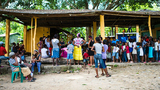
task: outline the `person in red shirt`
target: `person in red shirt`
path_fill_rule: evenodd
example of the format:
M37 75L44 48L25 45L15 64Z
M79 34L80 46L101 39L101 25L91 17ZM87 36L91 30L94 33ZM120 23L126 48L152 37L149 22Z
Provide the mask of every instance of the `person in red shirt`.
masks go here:
M3 46L3 42L0 42L0 69L1 67L1 60L6 60L10 58L8 57L3 56L7 53L7 52L5 48ZM0 73L1 75L1 71Z
M84 68L86 68L86 65L85 65L89 59L88 49L86 49L86 51L83 55Z

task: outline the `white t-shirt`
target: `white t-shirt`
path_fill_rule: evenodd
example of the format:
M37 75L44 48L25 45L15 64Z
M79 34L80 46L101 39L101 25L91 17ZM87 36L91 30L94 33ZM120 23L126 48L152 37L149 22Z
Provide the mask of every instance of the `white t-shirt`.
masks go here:
M74 46L71 44L70 43L67 47L67 54L72 54L74 49Z
M43 49L42 47L41 52L42 57L48 57L47 53L48 49L44 48Z
M96 54L102 54L102 44L98 43L96 43L92 45L95 47Z
M129 43L129 47L132 48L133 43L131 42L127 42Z
M155 49L157 52L158 48L158 42L155 42Z
M81 38L75 38L74 41L75 41L75 45L79 45L78 46L82 44L83 39Z
M133 48L136 48L137 47L136 42L133 42Z
M124 44L123 46L123 50L125 50L126 46Z
M59 48L58 44L59 42L59 40L57 39L52 39L52 42L53 48Z
M160 43L158 43L158 47L160 51Z
M116 52L116 47L114 46L113 48L113 52Z
M119 47L116 47L116 52L120 51L119 50Z

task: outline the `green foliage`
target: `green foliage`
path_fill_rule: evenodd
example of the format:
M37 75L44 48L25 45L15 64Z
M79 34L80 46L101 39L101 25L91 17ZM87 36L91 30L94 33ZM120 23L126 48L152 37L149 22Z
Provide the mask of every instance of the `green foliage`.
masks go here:
M114 67L118 67L117 63L116 65L115 63Z
M77 69L78 71L82 69L78 67Z
M66 69L62 70L65 72L68 70Z

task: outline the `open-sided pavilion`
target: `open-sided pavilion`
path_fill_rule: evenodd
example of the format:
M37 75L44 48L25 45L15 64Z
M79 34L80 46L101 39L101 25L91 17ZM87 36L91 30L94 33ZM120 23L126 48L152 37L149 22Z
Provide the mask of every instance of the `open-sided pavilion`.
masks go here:
M160 11L134 11L122 11L102 10L83 10L79 9L75 10L24 10L6 9L0 9L0 17L6 18L6 36L5 47L8 53L9 51L9 41L10 25L10 21L12 21L20 23L24 25L24 44L26 49L27 47L27 31L27 26L31 26L30 42L31 48L28 48L32 51L31 52L32 55L33 51L36 47L36 35L37 33L41 33L43 32L38 32L37 27L59 28L66 27L93 27L93 36L96 37L97 35L96 30L97 32L97 27L99 27L100 25L101 35L104 39L105 38L105 34L104 27L106 26L115 27L115 33L118 33L118 27L127 27L131 25L136 27L136 32L139 33L139 26L142 25L147 25L150 33L150 36L152 36L152 32L154 35L154 31L151 30L151 26L152 26L155 24L160 22ZM59 29L52 29L53 32L55 32ZM91 28L89 31L89 35L91 35ZM34 30L33 28L34 26Z

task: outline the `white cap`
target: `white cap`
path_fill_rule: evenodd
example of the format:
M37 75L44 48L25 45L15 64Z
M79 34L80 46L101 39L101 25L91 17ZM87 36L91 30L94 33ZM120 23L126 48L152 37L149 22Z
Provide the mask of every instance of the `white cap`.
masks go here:
M16 54L14 52L10 52L9 55L9 57L11 57Z

